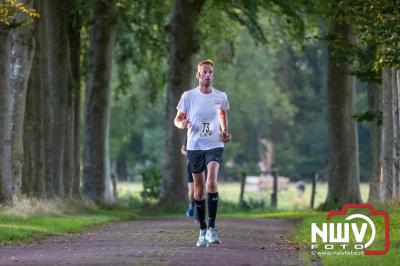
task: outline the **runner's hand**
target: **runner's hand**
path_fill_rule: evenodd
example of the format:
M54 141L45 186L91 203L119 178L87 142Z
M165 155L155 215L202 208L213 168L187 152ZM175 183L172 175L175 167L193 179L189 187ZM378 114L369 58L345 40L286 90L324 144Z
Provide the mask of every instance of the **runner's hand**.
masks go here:
M181 125L183 129L186 128L190 128L190 121L187 119L185 119L181 121Z
M221 135L223 142L229 142L232 138L230 134L227 130L223 130L225 131L221 132Z

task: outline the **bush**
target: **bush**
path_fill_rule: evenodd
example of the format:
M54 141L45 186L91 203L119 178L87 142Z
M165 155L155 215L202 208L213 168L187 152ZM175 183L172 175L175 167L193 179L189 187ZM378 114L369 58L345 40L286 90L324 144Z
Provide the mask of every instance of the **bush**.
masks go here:
M263 199L255 199L251 198L247 201L248 200L243 200L241 204L240 205L241 208L245 210L259 209L263 209L266 207L265 200Z
M151 199L159 199L161 191L161 176L158 172L156 167L154 166L150 166L145 169L145 170L142 175L143 177L143 190L141 193L141 195L144 200Z

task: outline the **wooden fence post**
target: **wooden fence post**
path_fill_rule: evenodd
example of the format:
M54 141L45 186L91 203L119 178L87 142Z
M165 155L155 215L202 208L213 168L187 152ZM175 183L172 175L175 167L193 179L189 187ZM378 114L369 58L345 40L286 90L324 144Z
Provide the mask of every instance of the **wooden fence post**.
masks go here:
M277 207L277 202L278 184L278 171L277 169L273 169L271 172L273 177L273 193L271 195L271 208L276 209Z
M113 189L114 198L117 199L118 195L117 194L117 182L115 174L111 174L112 185Z
M241 178L240 193L239 204L240 206L243 202L243 197L244 191L246 180L246 173L244 172L242 173L241 174Z
M313 210L314 207L315 200L316 186L316 182L318 178L318 174L316 171L313 175L312 179L312 183L311 200L310 205Z

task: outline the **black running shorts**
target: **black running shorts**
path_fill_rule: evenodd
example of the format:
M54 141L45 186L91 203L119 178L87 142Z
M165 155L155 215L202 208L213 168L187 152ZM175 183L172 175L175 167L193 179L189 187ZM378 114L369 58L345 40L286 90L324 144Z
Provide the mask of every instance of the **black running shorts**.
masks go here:
M191 168L189 162L187 162L187 168L186 166L187 174L188 183L192 183L194 182L192 172L191 173ZM205 168L205 180L207 180L207 168Z
M205 171L209 162L214 161L218 162L220 164L222 163L223 153L224 148L220 147L221 148L216 148L209 150L188 150L187 153L187 157L189 161L190 169L192 173L197 174L202 172Z

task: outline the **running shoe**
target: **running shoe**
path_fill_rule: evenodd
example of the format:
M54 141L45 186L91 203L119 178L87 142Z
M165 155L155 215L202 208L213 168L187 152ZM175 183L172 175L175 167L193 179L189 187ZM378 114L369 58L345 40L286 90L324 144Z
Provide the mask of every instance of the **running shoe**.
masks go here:
M210 244L209 243L206 239L206 237L207 229L203 229L205 230L200 229L199 237L196 245L198 247L206 247Z
M217 230L215 228L211 227L208 228L208 229L205 237L208 242L211 243L220 244L221 242L221 241L217 234Z

